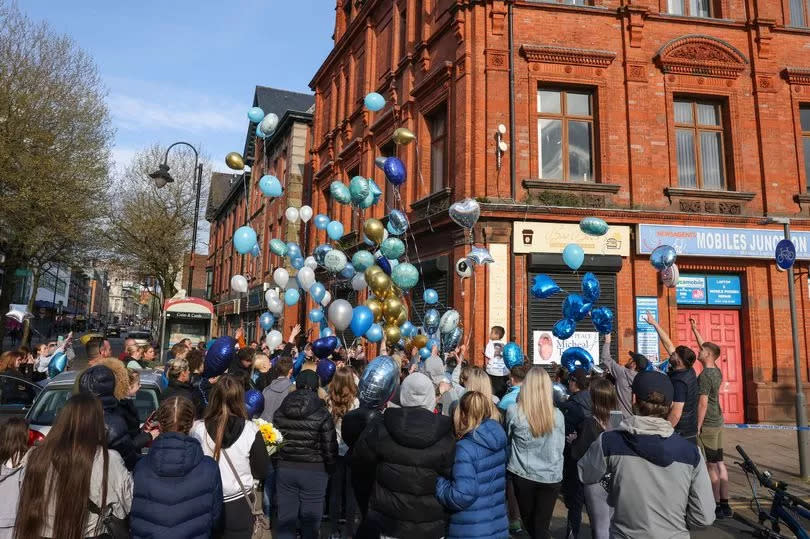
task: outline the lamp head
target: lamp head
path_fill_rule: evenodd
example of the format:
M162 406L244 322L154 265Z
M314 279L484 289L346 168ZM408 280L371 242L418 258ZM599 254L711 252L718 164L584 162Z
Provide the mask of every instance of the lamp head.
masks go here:
M170 167L165 163L160 164L158 170L149 174L149 175L154 181L157 188L162 188L168 183L174 182L173 178L169 172Z

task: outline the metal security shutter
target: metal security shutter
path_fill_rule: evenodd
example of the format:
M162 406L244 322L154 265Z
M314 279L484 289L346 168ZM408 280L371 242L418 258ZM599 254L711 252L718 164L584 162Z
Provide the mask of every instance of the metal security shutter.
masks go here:
M410 320L416 327L421 326L426 308L423 297L425 288L433 288L437 292L439 300L438 304L434 306L441 313L450 308L451 284L451 275L447 268L447 257L422 262L420 269L420 264L414 264L421 272L420 282L410 291Z
M563 291L547 299L537 299L530 296L528 309L529 319L527 339L530 359L534 361L533 331L538 330L550 331L556 322L562 318L562 304L568 293L581 293L581 279L585 272L592 271L600 281L601 294L596 306L606 306L613 310L614 317L618 317L617 306L616 274L621 265L620 258L616 269L615 260L601 261L597 260L611 257L587 257L586 264L575 273L564 266L560 267L555 261L533 255L534 259L529 265L528 286L530 288L536 274L544 273L552 277ZM588 316L577 323L576 331L596 331ZM617 358L617 339L613 338L611 346L612 357ZM587 264L587 259L591 259L592 264ZM559 255L549 255L560 259Z

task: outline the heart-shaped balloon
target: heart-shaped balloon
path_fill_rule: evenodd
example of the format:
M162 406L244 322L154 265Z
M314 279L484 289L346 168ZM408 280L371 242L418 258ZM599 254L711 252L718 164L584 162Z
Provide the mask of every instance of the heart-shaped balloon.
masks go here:
M670 267L675 263L677 257L677 253L673 247L668 245L661 245L653 250L650 256L650 261L653 266L660 271Z
M479 219L480 215L480 205L475 199L467 198L463 200L452 204L449 209L449 216L455 223L464 228L471 229Z
M561 291L560 287L557 284L551 277L545 274L537 274L534 278L531 290L532 296L539 299L545 299Z
M565 340L571 337L575 331L576 327L576 321L572 319L568 318L564 318L555 323L552 329L552 334L557 338L561 340Z
M611 333L613 328L614 313L607 307L599 307L591 310L591 321L599 333L604 334Z
M330 193L333 198L338 202L342 204L351 204L352 198L348 187L347 187L341 182L336 180L331 183L330 188Z
M592 307L592 303L586 302L582 296L578 294L569 294L564 301L562 307L563 316L577 321L581 320L587 316Z
M336 364L332 361L328 359L321 359L318 363L316 369L316 373L320 380L321 386L324 387L329 384L333 377L335 373L336 369Z
M311 345L313 354L320 359L325 359L334 352L338 345L338 339L334 336L329 336L327 337L323 337L316 340Z
M599 299L601 291L600 286L600 282L594 274L590 272L586 272L581 283L582 295L586 302L594 303Z
M59 351L53 355L48 365L48 374L49 378L52 378L64 371L67 365L67 357L65 352Z
M264 409L265 401L262 392L255 389L250 389L244 393L245 407L249 417L252 418L261 414Z

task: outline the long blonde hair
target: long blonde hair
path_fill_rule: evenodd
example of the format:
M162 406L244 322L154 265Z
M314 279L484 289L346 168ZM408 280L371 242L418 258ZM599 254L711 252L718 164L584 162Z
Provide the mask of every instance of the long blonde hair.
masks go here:
M520 390L517 401L520 410L526 418L531 432L534 437L545 435L552 431L555 425L553 399L552 395L551 380L543 367L535 366L528 371Z
M455 408L453 416L455 435L457 439L460 439L470 432L474 430L484 421L491 418L491 406L492 400L482 393L478 391L467 391L460 400L459 405Z
M468 391L478 392L484 395L487 399L490 409L490 417L496 421L500 421L501 415L495 404L491 381L485 371L479 367L465 367L462 371L460 378L461 385Z

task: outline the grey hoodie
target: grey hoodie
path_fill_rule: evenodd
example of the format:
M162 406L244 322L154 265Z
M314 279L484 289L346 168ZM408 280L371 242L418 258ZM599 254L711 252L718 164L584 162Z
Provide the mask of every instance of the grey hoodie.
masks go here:
M612 358L610 350L610 343L605 342L601 350L600 360L606 371L612 375L615 380L617 395L618 400L622 414L625 419L631 418L633 414L632 407L632 393L631 389L632 383L636 375L636 371L620 365Z
M283 400L289 394L292 381L287 376L279 377L272 381L262 392L265 402L264 409L260 417L264 420L272 423L273 416Z
M611 474L608 502L615 510L611 525L611 537L639 539L677 538L688 539L690 535L688 530L711 525L714 521L715 502L704 459L697 447L676 434L668 420L652 417L632 416L622 422L618 429L602 433L578 463L580 480L585 484L598 483L607 472Z

